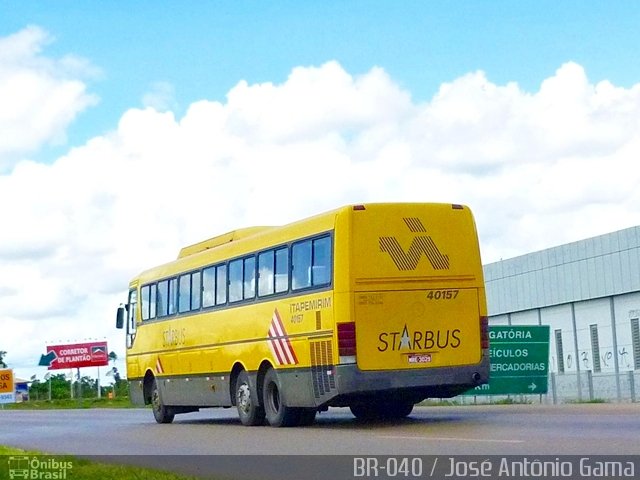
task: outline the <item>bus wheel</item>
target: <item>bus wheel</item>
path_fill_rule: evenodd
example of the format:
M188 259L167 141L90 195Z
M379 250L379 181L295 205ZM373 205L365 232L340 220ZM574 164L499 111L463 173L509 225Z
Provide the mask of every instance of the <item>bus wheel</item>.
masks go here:
M303 426L309 426L313 424L315 420L317 411L316 408L299 408L299 416L298 425Z
M392 402L384 405L382 413L384 418L393 419L399 419L407 417L412 411L414 407L414 403L398 402Z
M393 401L388 402L373 402L365 404L355 404L350 406L351 411L355 417L361 420L387 420L400 419L409 415L413 411L414 404L409 402Z
M243 425L248 426L262 425L264 423L265 415L264 408L256 404L252 399L249 378L247 372L243 370L238 376L236 383L236 403L238 414Z
M163 404L162 401L159 389L158 390L157 380L154 378L152 383L151 400L152 409L154 417L157 423L171 423L173 420L175 415L170 408Z
M357 419L367 421L377 419L379 418L379 411L371 404L354 404L349 406L352 413Z
M263 403L267 420L270 425L274 427L288 427L297 425L299 420L299 409L284 405L281 390L281 386L277 374L274 369L269 369L266 374L264 379L263 394Z

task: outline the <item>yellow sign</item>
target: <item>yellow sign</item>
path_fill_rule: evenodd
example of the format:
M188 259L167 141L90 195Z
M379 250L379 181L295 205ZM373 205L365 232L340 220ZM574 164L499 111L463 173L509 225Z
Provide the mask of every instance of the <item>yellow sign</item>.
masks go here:
M14 383L13 370L9 369L0 370L0 393L14 393Z
M2 369L0 372L0 403L11 403L15 402L15 392L13 370L9 369Z

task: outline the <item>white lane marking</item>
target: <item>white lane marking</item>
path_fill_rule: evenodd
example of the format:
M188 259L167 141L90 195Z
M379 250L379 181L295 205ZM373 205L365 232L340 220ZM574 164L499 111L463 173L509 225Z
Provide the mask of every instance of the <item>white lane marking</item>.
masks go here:
M471 442L501 443L508 443L512 444L523 443L526 441L522 440L515 440L493 439L464 438L454 437L435 437L413 436L397 436L383 435L378 438L394 439L409 440L423 440L446 441Z

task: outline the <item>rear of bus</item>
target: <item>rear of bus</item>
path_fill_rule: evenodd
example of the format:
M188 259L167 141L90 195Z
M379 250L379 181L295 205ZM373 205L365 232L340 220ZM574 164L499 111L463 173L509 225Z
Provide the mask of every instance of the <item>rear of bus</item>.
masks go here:
M483 276L476 227L471 211L467 206L447 204L367 204L349 207L338 216L335 237L336 246L335 311L339 364L336 368L337 397L330 403L351 407L355 414L365 406L378 404L398 408L400 413L425 398L448 398L487 382L489 375L487 316Z

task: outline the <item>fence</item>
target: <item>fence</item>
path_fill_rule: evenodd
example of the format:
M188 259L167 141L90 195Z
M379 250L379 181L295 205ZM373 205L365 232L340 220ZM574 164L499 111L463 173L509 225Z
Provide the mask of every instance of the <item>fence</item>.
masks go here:
M518 394L514 395L470 396L463 395L456 397L456 401L463 403L491 403L502 402L506 400L513 400L517 402L525 402L549 404L556 404L578 402L613 402L626 403L640 402L640 371L627 371L616 374L612 373L606 374L588 371L559 374L553 372L549 373L548 394L532 395Z
M628 371L617 374L610 374L594 373L590 370L577 373L556 374L552 372L549 377L549 390L545 403L563 403L577 401L597 401L601 400L612 402L635 402L639 400L637 388L640 384L640 371Z

